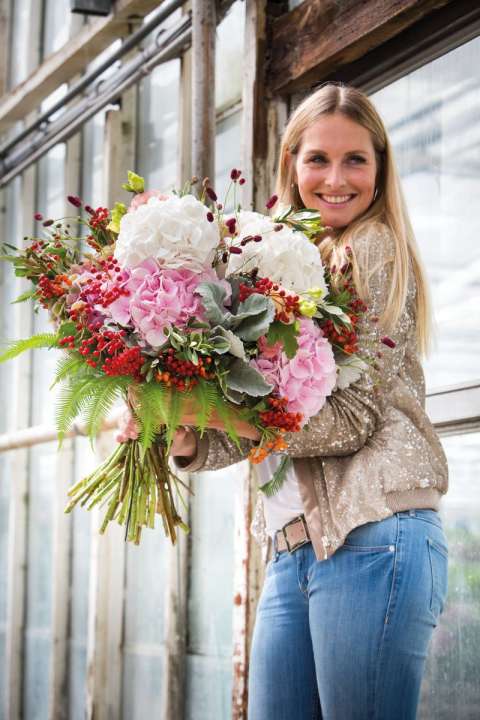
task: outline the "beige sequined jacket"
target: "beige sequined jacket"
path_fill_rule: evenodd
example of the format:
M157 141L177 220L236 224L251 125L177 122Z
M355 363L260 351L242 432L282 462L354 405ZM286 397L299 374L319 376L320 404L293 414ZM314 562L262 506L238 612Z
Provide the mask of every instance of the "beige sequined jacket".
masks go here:
M317 559L322 561L332 555L352 529L365 523L382 519L396 512L413 508L438 508L441 495L447 491L448 483L447 463L441 444L425 412L424 378L417 351L415 332L415 281L411 271L405 308L394 330L388 335L396 342L393 350L380 343L382 332L376 319L383 313L390 285L394 242L389 229L381 223L373 224L352 242L360 272L368 274L370 291L369 308L358 330L361 353L376 363L379 375L368 371L346 389L336 391L302 432L286 436L290 446L286 451L293 459L308 528ZM189 471L219 469L244 459L252 443L243 439L239 451L224 433L210 430L198 442L196 458L184 469ZM265 541L264 525L257 518L255 534ZM382 357L376 357L380 349Z

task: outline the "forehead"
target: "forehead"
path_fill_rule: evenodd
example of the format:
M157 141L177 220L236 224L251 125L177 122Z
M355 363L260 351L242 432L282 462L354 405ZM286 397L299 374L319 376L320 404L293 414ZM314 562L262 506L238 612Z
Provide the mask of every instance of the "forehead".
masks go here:
M370 132L361 125L340 114L324 115L318 119L304 131L299 151L320 150L331 153L343 153L360 150L373 153L374 149Z

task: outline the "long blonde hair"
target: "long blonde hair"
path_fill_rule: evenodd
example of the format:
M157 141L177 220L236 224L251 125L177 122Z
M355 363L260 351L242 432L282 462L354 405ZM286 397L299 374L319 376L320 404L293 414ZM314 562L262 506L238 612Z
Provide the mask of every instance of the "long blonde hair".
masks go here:
M276 192L281 203L299 208L304 207L295 180L295 157L299 151L304 131L323 115L339 113L370 131L377 162L376 192L373 202L364 214L355 220L336 238L327 238L319 245L324 261L340 266L346 257L346 248L351 242L352 237L369 221L381 221L390 228L395 242L392 282L385 310L380 320L386 331L392 331L404 308L408 289L409 264L411 260L416 283L416 326L418 346L421 352L426 353L429 345L431 322L428 288L412 226L410 221L393 155L393 151L382 120L369 98L357 89L339 84L330 83L323 86L303 101L290 117L282 138L276 186ZM366 301L368 294L367 280L359 277L355 257L353 257L353 273L360 296Z

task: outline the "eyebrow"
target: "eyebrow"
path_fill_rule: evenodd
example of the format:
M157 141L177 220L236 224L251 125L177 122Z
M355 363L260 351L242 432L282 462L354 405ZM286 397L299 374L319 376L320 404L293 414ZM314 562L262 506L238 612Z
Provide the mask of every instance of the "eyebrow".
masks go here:
M363 150L350 150L352 151L348 151L344 154L350 155L351 154L362 154L367 155L369 151ZM310 154L312 153L323 154L328 154L325 150L317 149L314 149L306 151Z

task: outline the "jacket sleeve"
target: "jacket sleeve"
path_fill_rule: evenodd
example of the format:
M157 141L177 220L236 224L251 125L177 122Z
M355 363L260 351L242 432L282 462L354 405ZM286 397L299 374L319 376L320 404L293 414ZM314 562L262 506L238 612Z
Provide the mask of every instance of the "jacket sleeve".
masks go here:
M317 415L311 418L307 426L300 433L289 433L284 436L288 446L284 452L293 457L340 456L352 454L361 448L382 422L390 388L403 362L407 341L414 330L414 320L408 301L394 329L387 335L396 343L393 349L381 343L384 334L377 320L385 309L390 289L395 248L394 240L388 227L381 223L372 223L368 228L357 236L352 243L361 276L368 279L369 292L368 309L357 328L360 356L375 367L375 371L368 370L355 382L343 390L337 390L326 399L326 403ZM199 441L197 457L185 470L191 471L222 468L245 458L254 442L242 439L242 451L238 450L225 434L211 430ZM415 293L413 277L410 273L408 296L411 304Z
M352 454L363 446L383 421L384 412L388 404L389 391L403 363L407 342L415 328L412 308L415 295L413 275L410 271L406 305L396 325L387 336L396 343L394 349L380 342L384 334L378 320L385 309L391 285L395 246L393 237L388 227L381 223L374 223L353 241L352 245L358 265L360 276L368 278L369 296L367 300L368 309L357 327L359 354L372 366L358 380L343 390L337 390L329 397L320 412L309 421L308 426L299 433L285 435L288 446L285 452L292 457L341 456Z

